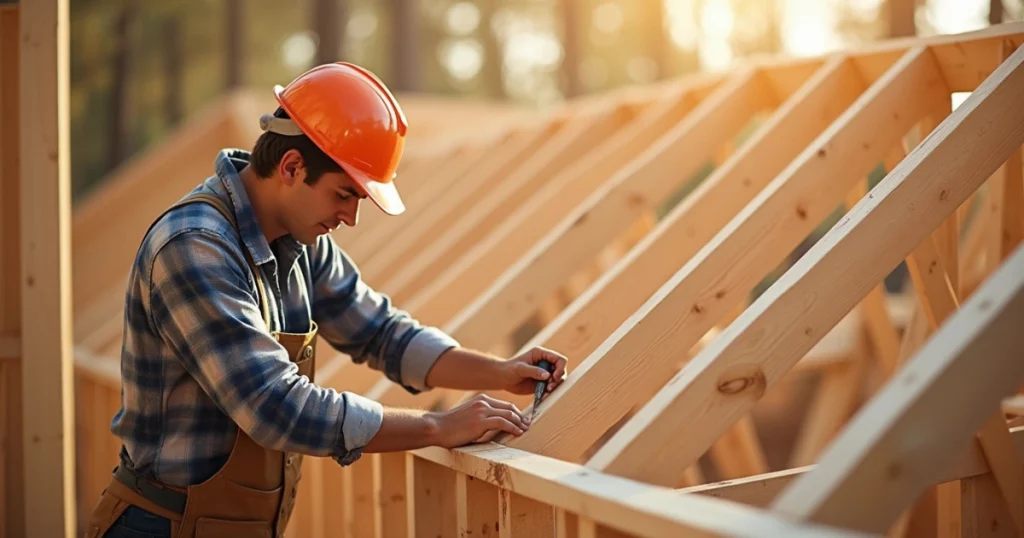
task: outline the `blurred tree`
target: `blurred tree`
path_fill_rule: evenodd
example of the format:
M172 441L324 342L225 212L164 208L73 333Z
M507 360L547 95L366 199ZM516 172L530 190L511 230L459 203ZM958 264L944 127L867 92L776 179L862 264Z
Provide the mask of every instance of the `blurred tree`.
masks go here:
M576 97L583 92L583 86L580 79L581 55L582 46L580 36L585 34L581 30L581 20L589 20L589 13L584 18L580 5L583 0L560 0L562 29L562 43L563 53L561 74L563 93L568 98Z
M395 91L402 91L407 92L419 90L419 61L418 54L420 42L419 37L419 0L390 0L388 7L391 17L392 38L390 44L390 59L392 76L391 85Z
M184 114L184 54L181 33L182 33L180 16L176 13L170 13L163 22L163 31L165 62L165 80L164 111L165 123L167 127L174 127L182 121Z
M1002 0L990 0L989 3L988 19L989 23L993 25L1002 23L1004 19L1004 8Z
M887 0L889 29L888 37L897 37L912 36L916 34L915 14L916 6L916 0Z
M347 18L347 2L343 0L314 0L312 6L311 17L311 26L316 34L319 43L316 49L315 64L321 64L342 60L345 56L341 51L345 38L345 22Z
M503 99L507 97L505 90L504 65L503 47L499 36L495 30L495 18L498 12L496 8L497 0L479 0L481 14L480 21L477 31L483 43L482 83L487 88L486 93L496 99Z
M244 20L245 15L244 0L226 0L225 6L224 23L225 51L225 88L229 90L241 86L244 82L245 58L245 43Z
M111 60L113 65L113 84L109 96L111 117L108 125L109 149L107 169L115 169L130 153L130 128L129 124L131 115L129 89L133 47L132 36L136 21L137 5L130 1L120 2L116 19L114 35L115 50Z

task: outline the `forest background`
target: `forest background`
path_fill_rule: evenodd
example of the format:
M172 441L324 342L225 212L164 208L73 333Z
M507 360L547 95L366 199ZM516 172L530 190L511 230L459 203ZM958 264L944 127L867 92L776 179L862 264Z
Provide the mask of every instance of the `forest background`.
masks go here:
M80 200L127 160L157 143L223 93L242 87L265 88L285 83L314 64L345 59L370 68L398 93L417 93L452 99L501 101L528 106L548 106L576 96L698 72L722 70L755 55L817 55L894 36L947 34L973 30L1001 21L1024 20L1024 0L289 0L71 0L71 138L73 199Z

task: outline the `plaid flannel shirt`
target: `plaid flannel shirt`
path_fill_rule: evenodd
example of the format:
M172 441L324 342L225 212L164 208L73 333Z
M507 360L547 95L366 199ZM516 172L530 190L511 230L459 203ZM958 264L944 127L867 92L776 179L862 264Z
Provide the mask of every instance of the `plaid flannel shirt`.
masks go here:
M316 322L322 339L358 363L365 363L414 393L426 390L425 375L441 353L459 344L436 328L422 326L365 284L351 259L325 234L310 248L285 235L269 244L260 230L238 172L249 163L247 151L222 150L215 161L216 174L195 188L229 200L238 222L242 245L230 223L209 204L192 204L174 210L157 222L141 243L128 280L122 358L122 407L112 420L111 431L123 441L121 453L138 472L165 483L181 486L203 482L223 465L232 448L237 426L264 447L332 458L344 465L352 463L380 427L383 406L360 395L317 386L302 376L263 322L256 285L241 248L248 249L257 265L268 296L273 331L308 332L310 318Z

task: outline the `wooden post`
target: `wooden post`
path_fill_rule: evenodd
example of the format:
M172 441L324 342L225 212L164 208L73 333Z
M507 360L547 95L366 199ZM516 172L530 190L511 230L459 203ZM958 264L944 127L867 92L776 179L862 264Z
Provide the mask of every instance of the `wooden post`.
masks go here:
M73 386L70 253L69 79L68 0L34 0L20 4L20 158L21 242L22 398L25 536L75 536L75 510Z
M23 463L21 435L21 403L20 336L21 328L19 224L19 137L17 121L8 121L0 125L0 244L8 248L0 260L0 536L25 536L23 491ZM19 14L17 5L0 6L0 117L17 118L19 109L18 80L18 38Z

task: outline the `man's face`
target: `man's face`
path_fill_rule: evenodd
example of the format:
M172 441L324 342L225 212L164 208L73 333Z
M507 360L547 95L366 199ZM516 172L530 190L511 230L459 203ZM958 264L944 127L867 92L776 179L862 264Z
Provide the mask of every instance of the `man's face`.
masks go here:
M353 227L358 223L360 201L366 196L356 182L343 172L330 172L323 174L312 186L305 182L307 175L306 169L301 165L294 168L290 177L285 177L283 193L282 221L285 228L297 241L307 245L313 245L319 236L331 232L342 224Z

